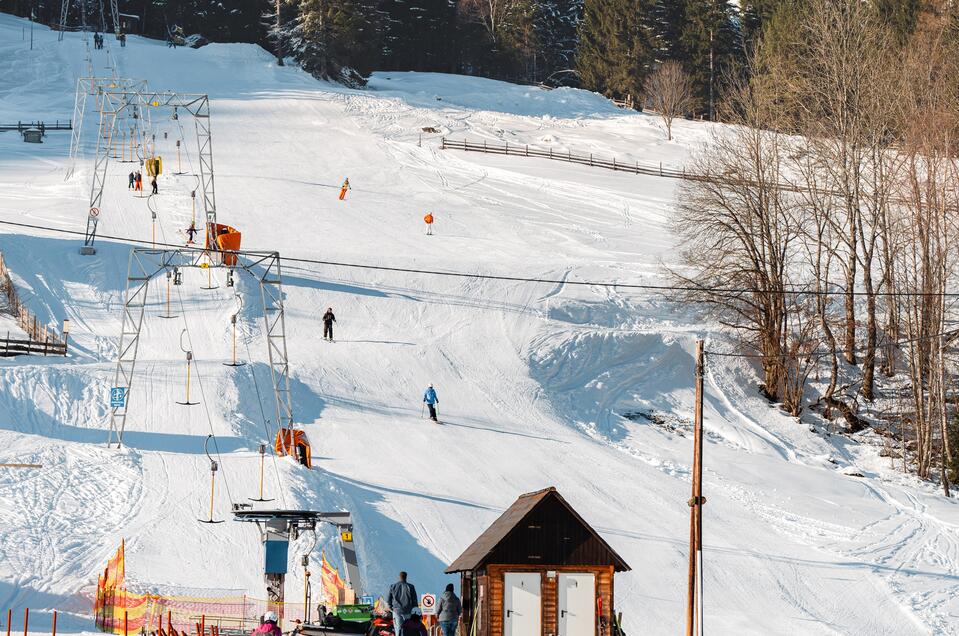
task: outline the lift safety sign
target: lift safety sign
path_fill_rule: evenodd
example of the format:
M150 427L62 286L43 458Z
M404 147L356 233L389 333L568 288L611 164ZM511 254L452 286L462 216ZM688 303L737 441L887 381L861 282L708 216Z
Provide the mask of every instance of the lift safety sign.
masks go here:
M127 387L112 387L110 393L110 408L121 408L125 407L127 395Z
M436 599L435 595L428 593L421 595L421 600L420 604L422 613L424 615L436 615Z

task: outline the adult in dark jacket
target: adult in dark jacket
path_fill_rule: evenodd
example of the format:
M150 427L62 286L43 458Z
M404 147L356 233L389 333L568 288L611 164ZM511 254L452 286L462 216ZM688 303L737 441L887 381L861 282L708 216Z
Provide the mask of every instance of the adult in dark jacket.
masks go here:
M446 587L437 604L437 608L438 622L443 632L443 636L455 636L458 622L462 609L462 605L461 600L455 595L454 586L451 582Z
M390 587L387 598L387 605L392 609L395 636L402 636L403 625L411 616L414 608L418 608L418 598L415 587L410 583L407 582L407 573L404 571L399 573L399 580Z
M333 341L333 323L337 322L331 307L330 307L323 316L322 319L324 326L323 338L331 342Z

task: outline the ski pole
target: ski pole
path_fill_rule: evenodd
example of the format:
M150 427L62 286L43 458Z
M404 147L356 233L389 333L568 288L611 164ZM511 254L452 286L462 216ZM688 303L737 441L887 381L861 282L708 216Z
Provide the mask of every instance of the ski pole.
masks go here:
M421 419L425 417L425 401L422 406L421 413Z

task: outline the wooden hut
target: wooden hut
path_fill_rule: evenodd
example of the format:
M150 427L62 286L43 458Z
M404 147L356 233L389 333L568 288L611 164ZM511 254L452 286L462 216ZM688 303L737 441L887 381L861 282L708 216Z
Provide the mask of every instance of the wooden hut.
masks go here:
M629 567L609 545L568 503L553 487L523 495L490 526L445 572L461 574L464 625L467 633L477 636L600 636L614 634L614 572L629 571Z

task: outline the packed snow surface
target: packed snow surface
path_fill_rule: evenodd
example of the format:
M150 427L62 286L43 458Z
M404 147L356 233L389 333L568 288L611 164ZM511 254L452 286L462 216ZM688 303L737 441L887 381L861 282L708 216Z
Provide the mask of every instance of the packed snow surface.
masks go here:
M313 443L315 470L307 471L284 459L269 462L266 490L281 506L353 511L365 589L380 594L403 568L422 591L441 591L445 567L520 494L554 485L632 566L616 578L617 604L630 634L675 634L683 623L688 536L694 341L706 337L709 351L736 352L716 327L664 294L574 282L664 283L663 264L677 263L670 223L680 183L542 160L441 151L438 136L504 141L681 166L709 134L709 124L679 122L669 143L657 118L618 110L597 95L575 90L546 91L475 78L415 73L376 73L366 90L351 90L317 81L251 45L211 45L193 51L131 36L125 49L108 38L106 51L94 51L79 33L64 38L37 26L33 51L22 20L0 15L0 120L67 119L72 114L77 76L111 74L148 80L152 89L210 93L218 219L242 230L244 248L281 251L282 257L554 279L552 284L446 277L286 261L283 280L295 416ZM31 607L31 629L46 632L53 608L68 612L59 629L92 632L88 595L107 558L125 537L128 580L165 588L231 588L263 596L258 534L247 524L205 525L210 473L202 442L215 433L221 461L214 515L228 518L230 502L256 496L263 420L274 417L258 290L248 277L229 289L223 271L213 271L214 291L201 270L187 270L171 301L176 320L163 320L165 283L151 286L124 450L107 450L104 445L130 245L100 237L96 257L78 255L79 237L3 225L0 244L24 298L43 321L72 320L70 358L0 360L0 462L41 462L41 471L0 469L0 609ZM867 436L853 440L787 417L760 397L750 359L712 356L707 365L704 552L705 629L711 634L954 634L959 632L959 509L933 489L897 472ZM67 181L69 134L51 132L41 145L24 144L16 133L0 133L0 220L83 230L91 180L96 119L90 99L77 171ZM158 109L151 116L166 169L155 198L158 239L182 244L198 167L193 122ZM127 163L109 165L100 234L150 240L149 201L126 190ZM180 406L185 372L180 336L195 352L194 407ZM430 381L438 388L442 426L422 419L422 391ZM337 315L335 344L320 339L319 316L329 306ZM230 315L239 310L239 368L222 366L231 356ZM316 548L335 558L335 537L327 530ZM299 598L300 568L292 568L286 596ZM176 138L185 141L181 175L173 175ZM435 216L435 236L425 236L424 213ZM336 196L346 176L353 186L344 202Z

